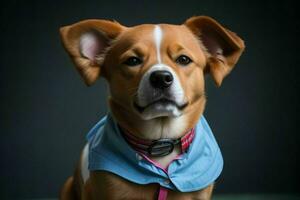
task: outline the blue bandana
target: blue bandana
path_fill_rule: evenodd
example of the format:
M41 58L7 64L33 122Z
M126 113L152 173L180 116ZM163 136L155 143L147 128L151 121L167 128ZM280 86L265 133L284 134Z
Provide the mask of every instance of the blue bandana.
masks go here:
M140 156L137 152L130 147L121 134L118 126L110 114L100 120L87 135L89 146L89 171L102 170L107 171L117 175L129 181L139 184L145 184L156 183L166 188L182 192L190 192L200 190L211 184L217 179L221 172L223 167L223 161L221 153L216 141L208 124L202 115L195 128L195 137L187 152L183 153L181 157L171 163L168 168L168 173Z

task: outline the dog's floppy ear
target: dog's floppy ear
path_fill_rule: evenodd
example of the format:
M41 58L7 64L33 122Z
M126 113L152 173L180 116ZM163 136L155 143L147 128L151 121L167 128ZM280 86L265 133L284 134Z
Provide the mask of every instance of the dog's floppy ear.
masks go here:
M188 19L184 25L186 26L197 36L204 46L206 50L207 60L207 65L205 69L205 73L210 73L217 86L220 86L225 76L230 73L234 66L237 62L245 47L243 40L234 33L229 30L225 28L213 19L209 17L205 16L197 16Z
M105 20L85 20L80 22L67 26L60 28L60 33L63 44L67 52L68 52L80 74L87 85L92 85L96 81L99 76L101 72L101 66L104 61L106 50L110 45L112 40L116 38L122 31L125 27L116 22Z

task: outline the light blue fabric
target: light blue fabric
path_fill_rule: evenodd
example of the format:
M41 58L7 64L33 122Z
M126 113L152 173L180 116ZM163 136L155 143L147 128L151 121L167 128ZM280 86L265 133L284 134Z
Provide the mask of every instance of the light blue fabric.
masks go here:
M87 137L89 145L89 171L102 170L110 172L120 176L132 182L139 184L157 183L166 188L183 192L190 192L202 189L214 182L220 174L223 167L223 159L220 150L209 126L204 117L202 115L195 128L196 134L193 142L190 146L187 152L183 154L179 160L175 160L169 165L168 174L145 159L139 159L141 158L128 144L123 138L117 125L110 114L109 114L98 122L88 134Z

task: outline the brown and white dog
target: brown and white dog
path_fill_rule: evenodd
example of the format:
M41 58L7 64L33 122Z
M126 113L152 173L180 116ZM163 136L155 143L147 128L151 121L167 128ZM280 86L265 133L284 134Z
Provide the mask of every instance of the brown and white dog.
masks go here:
M187 131L194 127L204 110L206 99L205 95L204 76L209 73L217 86L220 86L225 76L229 74L238 60L245 47L243 40L211 18L206 16L191 17L182 25L159 24L155 25L145 24L132 27L126 27L114 21L100 20L85 20L69 26L61 27L60 32L64 47L69 54L83 79L87 85L91 85L100 77L105 78L109 84L109 106L115 121L122 127L139 138L150 140L155 140L163 138L169 138L174 139L182 137ZM63 187L60 198L64 200L77 199L157 199L158 184L141 185L133 183L109 172L101 171L89 171L87 167L87 149L85 148L74 176L68 179ZM210 199L213 188L213 183L200 191L186 192L169 191L167 199ZM158 157L149 157L154 161L165 167L180 153L180 148L177 145L169 155Z

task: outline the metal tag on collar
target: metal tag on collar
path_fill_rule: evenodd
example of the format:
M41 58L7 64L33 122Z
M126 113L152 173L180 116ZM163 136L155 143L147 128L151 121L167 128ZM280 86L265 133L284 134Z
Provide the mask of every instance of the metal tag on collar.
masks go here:
M154 141L149 147L147 150L148 154L152 156L157 157L165 156L171 153L174 149L175 145L179 143L180 141L180 139L175 140L171 139L161 139Z

